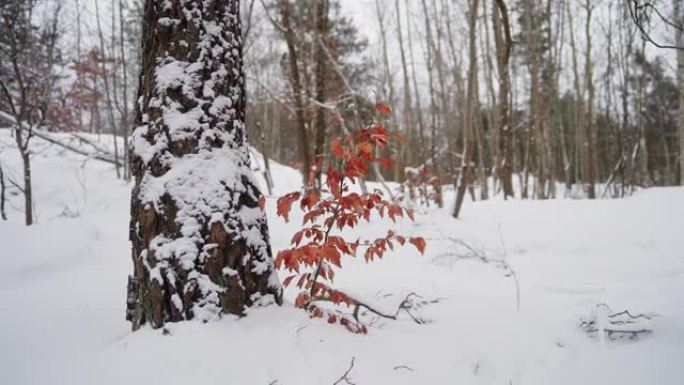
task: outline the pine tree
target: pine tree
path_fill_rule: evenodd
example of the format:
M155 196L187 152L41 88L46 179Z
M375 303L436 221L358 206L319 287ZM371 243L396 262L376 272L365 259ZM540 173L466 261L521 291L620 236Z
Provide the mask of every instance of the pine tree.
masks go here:
M217 318L223 313L242 315L246 307L280 303L282 292L274 267L266 219L260 207L261 194L249 168L249 156L245 132L245 97L239 0L148 0L145 5L142 39L142 60L135 127L132 137L131 169L135 180L131 204L130 239L132 243L133 275L129 276L126 318L132 322L134 330L149 322L156 329L165 323L195 318L205 321Z

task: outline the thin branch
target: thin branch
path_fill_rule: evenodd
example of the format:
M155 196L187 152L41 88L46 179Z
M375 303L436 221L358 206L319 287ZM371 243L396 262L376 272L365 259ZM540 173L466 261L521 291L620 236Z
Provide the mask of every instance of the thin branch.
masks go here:
M628 5L630 16L632 20L639 30L642 38L657 47L663 49L669 49L684 50L684 47L675 45L661 44L653 40L648 32L644 28L639 12L643 13L647 9L655 10L656 13L666 24L682 31L682 27L676 25L662 16L658 10L651 4L647 3L640 5L638 0L632 0Z
M349 373L350 373L354 366L355 361L355 357L352 357L351 360L349 368L346 371L337 381L333 383L333 385L337 385L343 383L343 382L350 385L355 385L355 383L351 381L349 377Z

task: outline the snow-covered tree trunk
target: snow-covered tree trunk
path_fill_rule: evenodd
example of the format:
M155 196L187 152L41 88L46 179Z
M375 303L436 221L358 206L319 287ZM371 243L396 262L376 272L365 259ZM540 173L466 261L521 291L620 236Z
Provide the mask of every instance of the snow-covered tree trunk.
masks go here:
M275 270L270 247L266 217L259 207L260 192L249 168L249 157L245 133L245 98L239 0L147 0L145 6L142 40L142 66L138 96L136 126L132 135L131 169L135 179L131 205L130 239L132 243L133 275L129 277L126 318L132 322L134 331L146 322L157 328L168 322L192 319L208 320L218 318L221 313L242 314L246 307L280 303L282 292Z

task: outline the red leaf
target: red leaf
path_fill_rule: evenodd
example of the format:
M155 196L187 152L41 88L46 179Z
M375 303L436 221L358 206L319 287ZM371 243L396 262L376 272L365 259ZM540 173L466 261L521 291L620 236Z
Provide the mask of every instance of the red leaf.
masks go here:
M299 246L300 243L304 234L304 231L297 231L299 232L295 233L291 241L291 245L292 244L295 246Z
M423 255L426 247L426 243L425 240L421 237L415 237L409 239L409 242L415 246L419 251Z
M334 156L338 158L342 158L344 155L344 150L339 139L340 138L336 138L331 141L330 147L331 151L331 152Z
M379 163L385 168L389 170L391 170L393 166L392 161L388 159L382 158L377 158L374 160L378 163Z
M319 200L319 196L317 192L315 191L311 191L306 197L302 199L300 206L303 210L305 208L310 210L311 208L317 204Z
M283 281L283 286L286 287L287 287L296 276L297 275L292 275L288 277Z
M380 103L376 104L376 110L381 114L386 116L390 115L392 111L390 107L390 106L385 103Z
M323 257L330 262L335 265L339 267L341 267L341 254L337 249L336 247L332 246L323 246L322 251Z
M302 195L298 192L295 192L284 195L286 196L280 197L277 201L277 215L283 217L287 223L289 220L289 214L292 204Z
M266 200L265 196L261 196L259 199L259 207L262 213L264 212Z
M305 304L309 303L310 297L307 292L302 292L296 297L295 302L295 307L299 308L303 308Z

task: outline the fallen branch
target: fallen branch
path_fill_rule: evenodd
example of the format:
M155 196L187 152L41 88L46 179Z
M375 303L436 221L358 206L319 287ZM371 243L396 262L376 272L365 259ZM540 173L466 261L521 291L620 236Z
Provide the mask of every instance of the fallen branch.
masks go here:
M396 311L392 314L383 312L368 304L354 298L348 297L353 307L353 317L356 322L360 322L359 315L361 309L365 309L381 318L397 320L400 313L403 311L417 324L427 324L429 321L416 316L410 310L429 304L439 303L440 299L413 301L414 297L422 298L422 297L412 292L407 295L399 305ZM328 296L317 296L312 298L312 302L316 301L335 302Z
M121 162L116 161L113 155L90 143L89 144L97 149L97 152L93 153L84 150L67 143L65 143L54 137L49 132L35 128L31 128L31 134L48 142L59 146L68 150L87 157L113 164L118 166L122 166ZM0 117L12 124L17 124L15 118L11 115L0 110ZM81 137L77 137L85 142L89 142Z
M607 304L603 303L596 306L606 312L603 319L595 314L588 320L581 320L579 327L585 331L590 337L594 337L601 332L605 333L610 340L615 340L622 339L626 337L631 340L635 340L640 336L644 334L651 334L654 332L647 327L648 321L652 320L652 316L641 314L634 315L627 310L613 313Z

